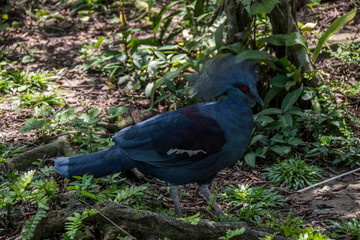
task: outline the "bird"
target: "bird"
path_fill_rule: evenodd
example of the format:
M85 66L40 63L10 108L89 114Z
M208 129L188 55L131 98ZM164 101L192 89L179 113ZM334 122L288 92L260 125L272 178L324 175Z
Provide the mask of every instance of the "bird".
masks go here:
M196 182L208 202L212 203L216 215L223 215L224 213L214 199L208 187L219 171L236 163L244 154L251 138L253 126L253 115L250 103L253 99L263 107L263 102L258 94L256 86L258 79L254 64L240 59L237 55L219 54L203 64L201 70L189 76L189 81L196 95L200 96L204 101L161 114L121 130L113 136L114 145L106 150L88 154L69 157L60 157L55 160L54 171L60 175L67 178L89 174L99 177L134 168L138 168L143 174L153 176L170 184L170 192L173 199L175 211L178 216L183 216L180 204L178 186Z

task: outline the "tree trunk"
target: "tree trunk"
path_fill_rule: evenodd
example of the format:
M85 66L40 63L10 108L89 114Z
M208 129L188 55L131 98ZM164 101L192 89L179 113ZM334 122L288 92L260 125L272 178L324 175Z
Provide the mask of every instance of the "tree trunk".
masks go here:
M270 19L272 27L272 34L288 34L294 32L300 32L297 24L296 13L296 6L294 0L280 0L275 6L270 15ZM314 71L314 67L306 48L300 45L296 45L294 46L274 46L275 53L278 58L282 58L286 56L296 67L302 66L304 72L305 71L310 72ZM315 75L311 82L307 82L308 85L313 86L319 86L321 81L319 77Z

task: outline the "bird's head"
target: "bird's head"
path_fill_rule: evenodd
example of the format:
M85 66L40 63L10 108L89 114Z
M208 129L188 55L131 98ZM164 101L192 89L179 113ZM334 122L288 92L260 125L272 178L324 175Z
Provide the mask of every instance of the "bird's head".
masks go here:
M229 96L248 99L253 99L263 106L263 101L258 95L256 86L257 78L255 71L254 64L248 62L240 61L236 55L219 55L206 62L200 72L192 76L190 80L194 88L195 92L206 100L208 100L225 94Z

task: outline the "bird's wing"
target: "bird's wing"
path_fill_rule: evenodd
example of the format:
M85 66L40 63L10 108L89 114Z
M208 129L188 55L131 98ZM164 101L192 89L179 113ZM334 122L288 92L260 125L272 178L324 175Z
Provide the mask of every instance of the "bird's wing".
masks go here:
M171 167L182 166L203 167L209 164L213 161L211 155L220 151L226 143L225 133L216 120L204 114L200 111L200 105L194 105L161 115L125 129L121 131L114 136L114 141L134 160L144 162L151 165L161 167Z

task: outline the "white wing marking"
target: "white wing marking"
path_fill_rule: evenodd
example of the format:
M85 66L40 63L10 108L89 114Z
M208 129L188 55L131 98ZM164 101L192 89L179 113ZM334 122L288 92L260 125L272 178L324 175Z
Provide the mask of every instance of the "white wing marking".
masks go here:
M206 153L206 151L202 150L188 150L180 149L174 148L176 149L172 149L168 150L167 155L169 155L173 153L178 154L180 154L187 153L190 157L199 153L202 152L202 153Z

